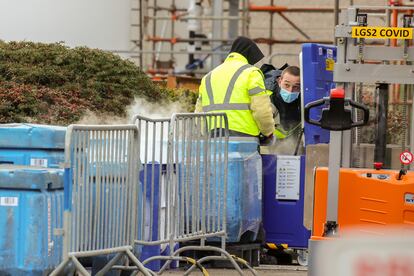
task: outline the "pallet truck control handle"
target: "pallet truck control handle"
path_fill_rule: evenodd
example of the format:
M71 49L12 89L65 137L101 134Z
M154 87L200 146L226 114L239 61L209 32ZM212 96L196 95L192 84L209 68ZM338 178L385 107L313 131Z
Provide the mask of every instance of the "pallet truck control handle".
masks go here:
M344 92L342 88L336 88L331 90L331 96L311 102L306 105L304 111L304 117L306 122L313 125L320 126L321 128L336 131L347 130L356 127L362 126L367 124L369 119L369 109L364 105L344 97ZM318 121L310 118L310 110L316 107L323 106L323 105L327 107L322 108L321 117ZM349 106L355 109L359 109L363 111L363 118L359 121L354 121L351 110L344 107Z

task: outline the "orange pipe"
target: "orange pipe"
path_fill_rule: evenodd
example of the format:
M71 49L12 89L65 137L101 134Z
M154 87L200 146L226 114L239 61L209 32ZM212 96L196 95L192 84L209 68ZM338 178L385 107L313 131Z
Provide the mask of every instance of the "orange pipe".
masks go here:
M305 7L290 7L292 8L285 6L264 6L252 5L253 4L249 5L249 11L258 12L271 12L275 13L280 12L333 12L333 8L325 8Z
M392 13L392 19L391 21L392 27L397 27L398 25L398 10L393 10ZM396 39L392 39L391 42L391 46L395 47L396 45L397 47L397 41Z
M153 75L158 74L168 74L170 69L155 69L149 68L151 69L146 70L146 73Z
M394 84L392 87L392 91L391 93L392 97L391 97L393 102L399 101L398 100L398 96L400 88L400 85L398 84ZM399 11L397 10L392 10L391 19L391 27L397 27L398 25L398 15ZM398 0L390 0L389 3L390 6L398 6L400 5L400 1ZM397 45L397 40L395 39L391 39L391 45L392 47L396 47Z
M265 38L254 38L253 41L257 43L264 44L272 45L273 44L295 44L312 43L327 44L331 44L334 42L330 40L302 40L298 39L286 40L281 40Z
M330 40L305 40L307 39L302 40L298 39L286 40L278 40L266 38L253 38L255 39L251 39L257 43L266 44L270 45L278 43L283 44L294 44L311 43L330 44L333 42ZM186 43L191 42L197 40L192 39L175 37L169 38L164 38L155 36L153 37L149 37L148 36L147 41L161 42L165 42L173 44L180 43ZM232 40L228 39L223 39L211 40L205 39L205 41L214 41L229 42Z
M168 38L164 38L155 36L153 37L149 37L148 36L147 41L160 42L168 42L172 44L176 44L178 42L188 42L176 37Z
M391 23L391 27L398 27L398 18L399 10L392 10ZM400 6L400 0L390 0L389 3L390 6ZM397 47L397 41L396 39L392 39L391 42L391 46L395 47L396 45Z

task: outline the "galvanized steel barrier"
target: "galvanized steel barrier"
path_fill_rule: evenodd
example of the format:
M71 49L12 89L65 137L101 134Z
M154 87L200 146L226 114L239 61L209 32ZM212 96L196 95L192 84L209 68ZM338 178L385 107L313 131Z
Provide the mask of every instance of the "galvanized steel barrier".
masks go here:
M63 252L64 260L51 275L62 275L64 270L71 266L83 275L90 275L77 258L111 254L116 256L96 275L103 275L112 268L112 266L121 260L128 259L145 275L150 275L132 252L132 246L137 236L137 209L140 185L138 178L138 172L140 167L139 158L139 134L136 125L100 126L70 125L67 130L65 152L65 180L64 227L63 231L64 239Z
M204 261L215 260L229 260L241 275L243 274L237 262L244 264L255 274L254 270L244 261L228 254L225 250L226 240L226 208L228 165L228 143L229 137L227 116L223 113L190 113L188 114L174 114L171 119L152 119L137 115L132 119L139 129L141 145L140 158L144 165L143 174L141 178L143 185L142 199L140 203L137 226L138 230L138 238L134 241L139 245L165 245L169 251L165 256L153 256L143 261L143 265L156 260L166 260L160 271L161 274L169 265L172 260L180 260L189 262L194 265L186 272L188 273L197 268L204 270L201 265ZM179 257L180 253L188 250L197 251L214 251L220 255L205 257L197 261L184 257ZM176 248L178 242L199 241L199 245ZM220 247L206 246L206 239L215 239L222 242Z

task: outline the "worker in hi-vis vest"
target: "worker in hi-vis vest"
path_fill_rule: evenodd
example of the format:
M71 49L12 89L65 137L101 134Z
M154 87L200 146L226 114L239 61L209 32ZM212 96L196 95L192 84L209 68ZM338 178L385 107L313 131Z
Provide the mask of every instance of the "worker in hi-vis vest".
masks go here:
M230 136L243 136L258 137L262 135L268 143L273 143L274 139L273 134L275 127L272 111L270 96L272 92L265 89L264 77L260 69L253 65L264 57L263 53L253 41L245 37L238 37L233 43L229 54L223 63L203 77L199 90L199 95L196 106L196 112L226 112L228 119Z

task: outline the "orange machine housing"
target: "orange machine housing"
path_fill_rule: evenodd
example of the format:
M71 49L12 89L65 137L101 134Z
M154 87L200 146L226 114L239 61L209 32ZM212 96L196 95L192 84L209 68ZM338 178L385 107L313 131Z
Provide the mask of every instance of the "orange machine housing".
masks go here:
M399 172L391 170L347 169L341 169L340 172L338 206L338 222L340 229L352 226L358 226L359 231L371 231L373 227L380 226L407 226L414 227L414 172L408 172L403 176L401 180L397 180ZM328 168L317 168L315 178L314 203L313 229L312 236L322 236L326 219L328 176Z

